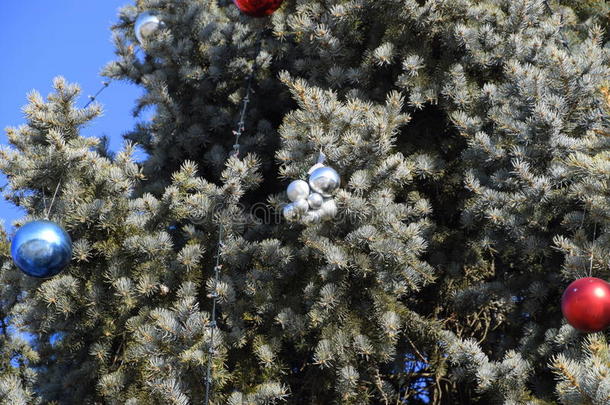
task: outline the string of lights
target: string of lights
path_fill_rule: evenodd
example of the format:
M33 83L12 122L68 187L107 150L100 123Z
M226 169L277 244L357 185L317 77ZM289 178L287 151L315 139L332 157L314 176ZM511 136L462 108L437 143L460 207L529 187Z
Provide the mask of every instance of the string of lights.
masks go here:
M94 95L90 95L88 96L89 100L84 106L84 108L86 108L97 99L98 96L107 88L108 88L112 81L111 78L110 80L104 81L102 82L102 86Z
M215 353L214 344L214 339L215 331L218 327L217 320L217 309L219 294L218 296L217 287L220 281L220 272L222 269L222 250L224 246L223 238L224 236L224 228L221 220L219 226L217 251L215 260L213 290L208 296L212 301L211 319L209 324L210 332L210 345L208 351L208 358L205 382L205 404L209 405L210 397L212 393L213 383L212 371L213 357ZM260 53L262 42L262 33L257 40L255 56L253 66L249 74L246 79L246 91L242 103L241 111L239 120L237 124L237 129L233 131L235 139L231 153L231 156L239 157L240 149L240 139L245 129L245 120L252 90L252 82L258 68L256 59Z
M101 81L102 85L97 92L93 95L89 95L88 97L89 101L85 104L83 108L86 108L95 101L96 101L99 95L108 88L113 81L113 80L114 79L110 78L107 80ZM138 49L135 50L135 55L137 56L140 51L139 47Z

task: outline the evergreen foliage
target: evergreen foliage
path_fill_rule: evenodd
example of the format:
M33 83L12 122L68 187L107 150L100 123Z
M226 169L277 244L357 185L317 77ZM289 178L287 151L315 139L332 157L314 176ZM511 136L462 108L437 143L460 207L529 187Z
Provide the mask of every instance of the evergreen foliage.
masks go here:
M48 281L23 276L10 259L10 235L0 232L0 404L202 404L208 360L212 355L213 404L552 404L610 404L610 363L607 333L583 335L564 322L559 304L562 291L573 279L589 275L610 279L610 53L607 45L608 5L604 1L529 0L288 0L268 19L254 19L241 15L229 0L140 0L122 9L113 29L118 58L103 69L106 76L139 84L146 91L133 110L136 115L153 106L155 117L127 133L124 149L113 155L101 139L81 137L80 130L102 112L100 104L78 109L79 88L58 77L48 98L32 92L24 109L27 125L6 130L12 147L0 150L0 168L10 181L4 196L29 212L17 225L44 217L49 198L61 180L51 219L64 226L75 242L70 268ZM344 181L335 198L340 212L334 221L306 226L282 221L279 215L288 182L305 176L321 150ZM166 25L137 53L133 22L142 10L156 10ZM244 81L257 64L240 155L232 155L235 129L245 91ZM212 279L221 226L223 230L221 282L215 286ZM211 293L219 296L218 328L211 339ZM131 157L137 144L149 154L141 165Z

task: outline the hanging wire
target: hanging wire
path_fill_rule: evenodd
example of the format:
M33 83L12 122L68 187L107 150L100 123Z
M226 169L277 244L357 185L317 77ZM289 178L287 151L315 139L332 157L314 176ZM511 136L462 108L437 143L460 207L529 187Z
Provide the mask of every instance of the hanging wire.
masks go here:
M324 163L326 159L326 156L323 151L322 147L320 147L318 156L317 161L308 171L309 176L310 175L317 169L321 167L324 167Z
M591 247L590 260L589 265L587 270L589 278L590 277L592 277L593 263L593 251ZM587 208L586 204L585 204L581 221L580 228L578 229L582 230L584 229L584 225L587 214ZM597 225L595 222L594 224L593 241L592 240L593 243L596 237L596 229Z
M43 204L45 215L45 220L49 220L50 213L52 208L59 188L61 183L61 179L57 185L53 195L51 203L47 209L46 200L46 196L44 190L42 188Z
M593 269L593 260L594 256L593 251L593 244L595 243L596 237L597 228L597 224L595 221L594 225L593 238L591 246L590 258L589 269L589 277L592 277Z
M250 100L250 95L252 92L252 84L253 78L257 71L258 67L256 59L260 53L261 48L262 44L262 38L260 35L257 40L255 56L254 63L251 71L246 79L246 93L244 97L239 121L237 125L237 129L232 132L235 137L235 142L233 146L232 156L239 157L239 152L240 146L239 141L242 134L245 128L245 118Z
M217 327L217 304L219 296L217 291L217 287L220 281L220 272L222 268L222 249L224 245L223 239L224 229L222 222L220 220L218 236L218 243L214 273L214 281L212 293L207 296L212 299L211 320L209 324L210 331L210 346L208 350L208 358L206 375L205 380L205 405L209 405L210 397L213 389L212 372L213 357L215 353L214 342L215 331ZM243 100L239 120L237 124L237 129L233 131L235 139L230 156L239 157L240 149L240 139L245 129L245 119L252 92L252 83L258 67L256 59L260 53L262 42L262 33L260 33L257 40L255 56L253 66L251 71L246 78L246 91Z
M94 102L101 93L109 87L111 83L113 83L114 79L110 78L108 80L102 81L102 85L98 91L93 95L88 96L89 100L84 106L83 108L87 108L90 104ZM134 53L134 56L137 56L141 50L140 48L137 48Z
M317 164L323 165L326 159L326 155L324 153L322 149L322 147L320 147L319 154L317 160Z
M216 318L216 311L218 295L217 288L219 281L220 271L222 267L221 260L223 241L223 226L221 221L219 228L218 248L216 256L216 263L214 269L214 287L213 292L207 296L212 299L212 305L211 320L209 324L210 330L210 346L208 350L208 354L207 370L205 382L206 386L205 400L205 404L209 404L209 399L211 391L211 380L212 360L215 353L214 344L214 336L217 325Z
M97 99L98 96L107 88L108 88L112 81L112 79L110 79L110 80L102 82L102 87L92 96L90 95L88 96L89 100L85 105L84 108L86 108Z
M55 201L56 196L58 191L61 184L61 180L59 180L53 195L52 200L46 213L46 218L48 221L50 214L51 210ZM44 200L44 194L43 196L43 202Z

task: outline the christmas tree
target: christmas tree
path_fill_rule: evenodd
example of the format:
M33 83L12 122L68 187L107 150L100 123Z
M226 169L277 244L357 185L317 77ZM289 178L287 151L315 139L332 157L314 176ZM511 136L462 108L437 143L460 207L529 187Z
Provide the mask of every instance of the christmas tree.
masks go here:
M106 78L135 82L146 91L135 107L135 114L154 107L154 117L128 132L123 150L113 153L101 139L80 136L81 129L103 112L99 103L79 108L79 87L58 77L48 98L32 92L24 109L28 124L6 130L11 146L0 150L0 168L10 181L4 196L29 213L16 226L47 217L63 227L73 240L72 262L60 273L47 279L23 275L11 257L11 234L0 232L0 404L9 404L365 404L610 404L610 349L606 332L585 333L568 324L562 314L561 295L572 281L589 276L610 280L610 54L608 45L608 6L604 1L476 0L287 0L261 18L243 12L229 0L140 0L122 9L113 28L117 59L104 68ZM306 180L319 159L339 173L341 184L331 197L337 212L309 222L303 212L287 219L281 214L289 200L285 189L294 180ZM143 12L157 20L144 31L133 30ZM148 153L141 165L131 157L137 144Z

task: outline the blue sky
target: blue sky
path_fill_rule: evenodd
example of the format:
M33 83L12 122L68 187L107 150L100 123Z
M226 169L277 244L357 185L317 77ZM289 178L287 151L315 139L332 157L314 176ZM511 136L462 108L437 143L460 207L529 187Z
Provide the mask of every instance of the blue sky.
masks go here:
M35 88L45 97L51 91L53 78L61 75L72 83L78 83L83 91L79 102L82 107L87 101L87 95L94 94L101 86L100 70L107 62L115 59L114 48L111 39L110 26L116 21L118 9L130 0L38 0L16 1L0 1L0 15L4 17L0 29L0 74L0 144L9 145L4 130L7 126L17 126L25 122L21 109L26 103L26 94ZM135 99L143 92L137 86L122 82L114 82L97 99L104 107L104 114L83 131L83 136L110 136L112 150L120 150L122 143L122 134L133 128L135 121L131 114ZM23 212L0 198L0 218L4 219L6 228L10 228L12 221L22 216ZM5 177L0 175L0 185L5 184Z

